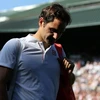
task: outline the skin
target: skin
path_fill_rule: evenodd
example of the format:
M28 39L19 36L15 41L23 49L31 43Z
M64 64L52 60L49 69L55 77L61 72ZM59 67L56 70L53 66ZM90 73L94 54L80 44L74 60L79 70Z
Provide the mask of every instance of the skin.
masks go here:
M45 50L47 48L55 42L56 42L57 39L61 36L62 32L63 31L65 27L65 22L64 24L59 20L55 18L53 22L50 22L46 24L45 25L44 20L45 19L41 18L39 20L39 28L35 35L34 36L34 37L43 42Z
M50 22L46 24L44 23L44 19L41 17L39 20L39 28L35 35L34 36L34 37L43 42L45 50L47 48L55 42L56 42L56 40L60 38L64 29L65 29L66 25L66 24L61 21L60 20L55 18L53 22ZM70 73L70 78L71 84L73 84L75 80L75 77L73 73L72 72L74 68L74 64L69 60L70 59L64 58L62 62L63 62L63 66L67 69L65 70L68 70L69 75ZM59 59L58 60L59 62Z
M6 85L7 82L11 77L12 70L8 68L0 66L0 100L8 100L7 94L7 90Z
M60 20L55 18L53 22L50 22L46 24L45 25L44 20L45 19L41 18L39 20L39 28L35 35L33 35L34 37L38 39L38 40L43 42L45 50L47 48L55 42L56 42L57 38L58 40L62 34L62 33L65 28L66 24L61 21ZM72 73L74 66L72 66L72 63L66 58L64 58L63 61L63 65L64 65L67 70L68 68L68 72L71 73Z

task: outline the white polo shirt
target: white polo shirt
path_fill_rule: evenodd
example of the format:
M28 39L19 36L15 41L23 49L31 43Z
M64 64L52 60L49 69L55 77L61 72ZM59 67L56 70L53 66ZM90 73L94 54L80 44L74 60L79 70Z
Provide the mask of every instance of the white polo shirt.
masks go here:
M59 85L60 67L58 61L57 62L58 55L56 50L53 44L52 46L51 46L45 50L42 42L41 42L36 39L30 34L28 36L21 38L20 39L20 40L23 45L23 49L20 55L18 66L18 71L16 77L15 87L13 92L13 99L11 100L56 100L56 97ZM16 57L18 53L19 45L18 47L19 42L17 38L9 40L7 43L6 43L1 51L0 56L0 65L13 69L16 63ZM64 56L65 54L63 50Z

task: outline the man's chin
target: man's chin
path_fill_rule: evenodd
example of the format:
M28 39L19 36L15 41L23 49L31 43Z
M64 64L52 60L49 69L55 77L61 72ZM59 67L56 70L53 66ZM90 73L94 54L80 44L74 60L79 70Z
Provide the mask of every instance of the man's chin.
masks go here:
M53 45L55 43L53 42L49 42L49 45Z
M48 41L48 43L47 41L48 45L53 45L55 43L54 39L53 41Z

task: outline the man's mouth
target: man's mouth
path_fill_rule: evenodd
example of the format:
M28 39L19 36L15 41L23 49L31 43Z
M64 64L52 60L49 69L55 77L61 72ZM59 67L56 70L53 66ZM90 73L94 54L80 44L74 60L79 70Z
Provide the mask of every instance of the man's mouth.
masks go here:
M48 40L49 43L52 44L55 42L55 39L51 37L49 37Z

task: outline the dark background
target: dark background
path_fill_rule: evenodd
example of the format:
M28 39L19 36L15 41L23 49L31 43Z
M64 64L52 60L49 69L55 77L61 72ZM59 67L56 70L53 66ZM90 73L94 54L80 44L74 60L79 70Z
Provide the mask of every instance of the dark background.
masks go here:
M58 41L58 42L62 43L62 44L67 55L76 54L80 54L94 56L100 56L100 35L99 37L100 30L100 26L94 26L90 27L76 28L74 28L66 29L66 30L62 36ZM21 32L16 33L12 33L8 32L9 33L0 33L0 50L5 43L7 41L12 38L16 37L20 37L25 36L30 32L19 33Z
M91 56L100 56L100 35L99 37L100 31L100 26L94 26L92 27L86 27L80 28L66 29L65 33L63 35L60 39L60 40L58 41L62 43L67 54L81 54L79 53L83 54L87 54Z

